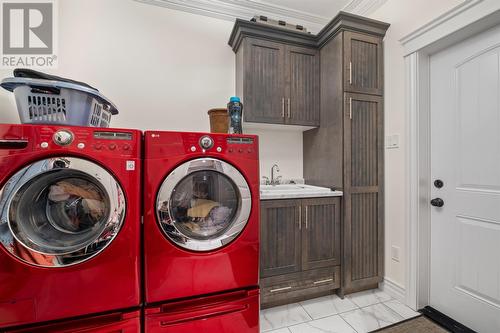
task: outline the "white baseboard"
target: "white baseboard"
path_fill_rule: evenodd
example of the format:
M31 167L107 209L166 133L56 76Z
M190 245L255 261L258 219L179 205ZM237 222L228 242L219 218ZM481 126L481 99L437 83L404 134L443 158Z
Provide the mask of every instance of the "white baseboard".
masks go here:
M383 281L380 285L380 289L386 293L404 304L406 304L406 292L405 287L404 287L390 279L386 278L385 277Z

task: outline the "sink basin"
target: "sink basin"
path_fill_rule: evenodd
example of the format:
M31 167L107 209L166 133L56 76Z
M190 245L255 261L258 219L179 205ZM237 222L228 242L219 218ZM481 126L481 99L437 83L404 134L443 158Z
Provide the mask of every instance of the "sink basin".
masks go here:
M285 184L281 185L260 185L260 196L261 200L281 199L294 198L326 197L335 196L342 196L343 193L340 191L333 191L328 188L309 185L299 184Z

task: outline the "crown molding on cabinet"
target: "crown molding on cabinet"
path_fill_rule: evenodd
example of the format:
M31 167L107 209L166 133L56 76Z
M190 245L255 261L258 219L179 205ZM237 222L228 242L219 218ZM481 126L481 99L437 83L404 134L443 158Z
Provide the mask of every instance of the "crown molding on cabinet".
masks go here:
M232 21L236 19L241 19L248 20L256 15L265 15L273 18L282 19L294 24L300 24L307 28L310 32L318 32L330 22L331 18L292 9L260 1L252 0L147 0L134 0L143 3L192 13L222 19ZM359 15L367 15L383 5L387 0L352 0L341 10Z
M318 31L329 22L329 18L316 15L259 1L251 0L242 1L240 0L134 0L139 2L183 11L206 16L232 21L238 18L248 20L256 15L264 15L285 20L293 24L300 24L312 31Z

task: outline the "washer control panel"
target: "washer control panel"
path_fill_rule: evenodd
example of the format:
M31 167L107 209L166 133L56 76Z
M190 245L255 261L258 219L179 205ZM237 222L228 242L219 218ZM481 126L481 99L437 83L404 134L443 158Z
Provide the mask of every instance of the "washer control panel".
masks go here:
M126 156L137 154L140 149L140 141L141 137L140 132L123 130L119 130L84 128L60 128L53 126L39 126L26 129L37 133L24 135L33 139L35 149L45 150L58 149L62 149L81 153L86 152L95 152Z

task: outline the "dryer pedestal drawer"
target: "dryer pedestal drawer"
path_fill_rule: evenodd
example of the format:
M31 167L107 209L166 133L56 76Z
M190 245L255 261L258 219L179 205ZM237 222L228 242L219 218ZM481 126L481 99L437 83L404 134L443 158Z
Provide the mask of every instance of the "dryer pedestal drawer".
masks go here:
M261 293L261 307L265 308L304 300L332 293L332 291L340 287L340 266L330 267L293 273L260 279Z

